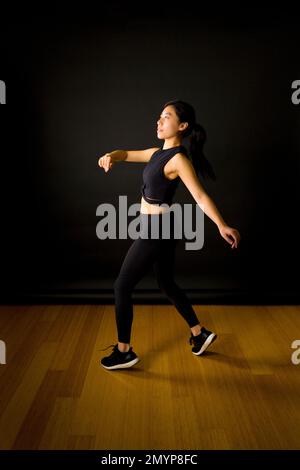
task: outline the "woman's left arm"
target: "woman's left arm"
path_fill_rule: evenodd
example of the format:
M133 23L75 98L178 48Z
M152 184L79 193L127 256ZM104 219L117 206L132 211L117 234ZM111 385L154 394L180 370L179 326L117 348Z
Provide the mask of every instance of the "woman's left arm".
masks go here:
M200 182L191 161L183 154L180 153L174 156L174 168L177 174L181 179L199 206L203 211L217 226L221 235L231 246L231 248L237 248L241 237L237 229L235 229L227 225L220 213L211 197L207 194Z

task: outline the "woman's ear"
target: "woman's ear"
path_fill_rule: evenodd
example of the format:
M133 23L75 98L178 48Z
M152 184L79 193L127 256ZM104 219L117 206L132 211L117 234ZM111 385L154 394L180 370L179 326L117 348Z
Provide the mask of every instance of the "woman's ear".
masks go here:
M186 122L182 122L184 123L180 123L179 128L179 130L183 131L188 127L188 123Z

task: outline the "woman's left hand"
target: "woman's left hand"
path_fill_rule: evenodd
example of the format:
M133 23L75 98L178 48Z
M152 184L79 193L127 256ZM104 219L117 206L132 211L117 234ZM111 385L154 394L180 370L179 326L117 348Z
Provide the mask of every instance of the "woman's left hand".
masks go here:
M241 237L237 229L232 228L228 226L223 226L219 228L219 231L221 235L231 246L231 248L237 248L238 246L239 240L240 242Z

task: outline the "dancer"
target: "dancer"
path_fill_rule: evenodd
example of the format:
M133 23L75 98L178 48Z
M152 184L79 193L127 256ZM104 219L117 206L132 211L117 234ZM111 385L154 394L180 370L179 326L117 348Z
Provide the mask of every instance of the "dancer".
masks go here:
M98 158L98 165L107 172L119 161L147 163L143 172L143 183L141 188L140 233L138 238L133 241L124 259L118 276L114 283L116 325L118 334L118 343L110 346L114 348L111 354L101 359L101 365L108 370L130 368L140 360L130 344L131 330L133 318L133 306L131 296L135 286L145 275L152 266L160 288L165 293L190 328L191 334L189 341L194 355L200 356L218 336L201 325L193 308L185 293L174 281L174 270L175 250L179 238L175 238L176 220L173 211L169 211L176 189L181 179L203 212L215 222L221 235L235 250L241 238L239 232L226 224L216 206L199 181L197 174L200 173L204 178L209 177L215 181L216 177L211 165L203 154L203 146L207 137L204 128L196 122L196 115L193 106L183 100L172 100L164 104L162 112L157 121L157 137L165 142L163 146L140 150L115 150ZM161 231L163 220L169 215L170 238L162 238ZM152 238L152 226L160 228L158 238ZM189 136L189 152L182 144L182 140Z

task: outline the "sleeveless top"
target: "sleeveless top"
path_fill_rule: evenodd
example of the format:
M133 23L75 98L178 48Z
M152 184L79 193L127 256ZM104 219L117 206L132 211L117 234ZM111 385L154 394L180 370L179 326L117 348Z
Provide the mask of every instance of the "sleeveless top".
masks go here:
M175 154L181 152L187 155L187 152L184 146L180 145L175 147L164 149L161 148L154 152L144 169L143 174L143 183L141 187L141 192L144 199L149 203L155 205L159 205L165 203L169 205L172 205L172 200L180 180L178 176L174 179L170 180L165 176L163 171L166 164Z

